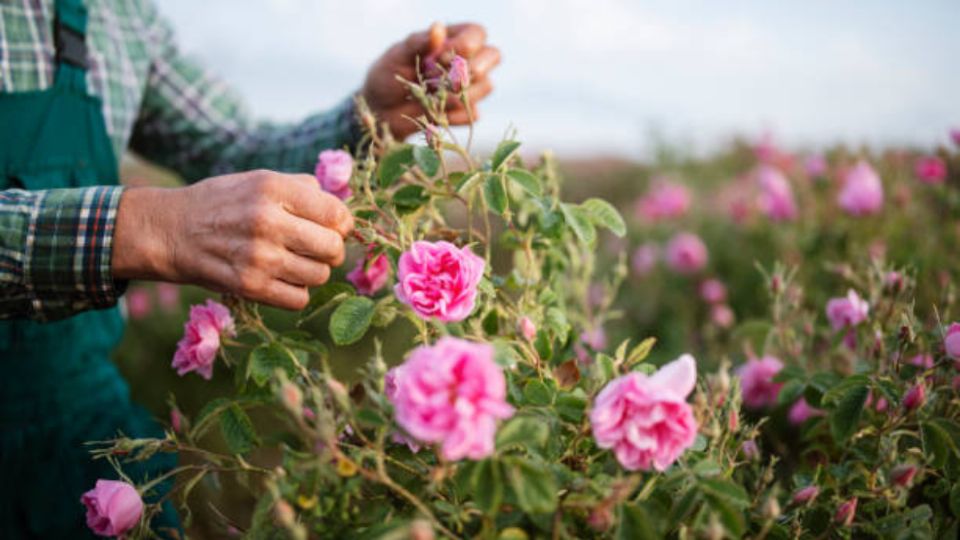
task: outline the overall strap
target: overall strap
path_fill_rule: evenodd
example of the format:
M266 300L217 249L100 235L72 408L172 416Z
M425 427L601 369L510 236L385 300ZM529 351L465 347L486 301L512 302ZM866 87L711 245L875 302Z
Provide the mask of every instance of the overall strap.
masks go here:
M55 9L54 37L57 63L56 84L60 86L65 86L86 92L87 46L86 39L87 17L87 11L83 0L56 0Z

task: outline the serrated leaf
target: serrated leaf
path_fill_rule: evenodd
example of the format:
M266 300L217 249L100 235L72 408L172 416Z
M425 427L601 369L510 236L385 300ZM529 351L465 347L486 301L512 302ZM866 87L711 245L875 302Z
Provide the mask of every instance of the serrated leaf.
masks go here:
M933 422L921 422L921 436L924 452L930 461L931 467L940 468L944 467L949 456L952 453L950 435L939 426Z
M526 512L533 513L547 513L555 510L558 500L558 491L554 475L544 466L535 464L527 460L512 457L507 464L508 477L519 507Z
M659 520L653 518L645 508L639 504L624 504L620 506L620 518L616 536L617 540L656 540L663 537L657 532L655 525Z
M578 206L585 211L588 218L595 225L605 227L618 237L623 237L626 233L626 223L616 208L608 202L602 199L596 198L589 198Z
M491 157L491 168L493 171L497 171L517 149L520 145L519 141L505 140L500 143Z
M295 365L289 353L281 346L275 343L261 345L253 349L250 354L247 366L248 374L258 386L263 386L270 381L278 369L285 371L289 377L295 373Z
M400 214L409 214L419 209L430 200L430 196L422 186L416 185L407 185L397 190L392 196L391 201L394 205Z
M736 483L722 478L714 477L709 478L701 478L699 482L703 492L707 494L714 495L727 501L734 506L741 508L747 508L750 504L750 497L743 487Z
M474 464L471 476L471 484L474 501L481 510L488 514L496 514L503 497L503 484L501 468L499 463L493 459L486 459Z
M557 414L564 420L569 422L578 423L581 421L587 405L587 399L584 397L575 393L562 393L557 396L555 405Z
M637 363L644 361L652 350L656 343L656 338L652 337L648 337L631 349L626 358L625 364L628 368Z
M228 447L233 454L244 454L259 445L259 438L248 415L236 403L232 403L219 416L220 431Z
M836 406L830 415L830 424L833 435L838 442L842 442L849 438L856 431L869 390L865 383L861 386L855 386L849 387L842 397L836 401ZM822 400L826 403L826 394Z
M297 324L300 325L316 316L321 312L331 306L342 301L347 298L356 294L354 287L346 282L338 281L332 281L320 287L311 290L310 300L307 306L302 312L303 314Z
M383 157L380 162L378 170L378 177L381 188L386 188L390 186L401 176L407 171L408 167L414 163L413 146L404 144L394 149Z
M854 388L867 387L870 383L869 378L865 375L854 375L842 379L834 386L825 392L821 399L822 405L829 406L839 401L842 397L846 396L849 391Z
M553 400L553 394L545 383L537 379L534 379L527 382L523 389L523 393L525 401L530 404L536 406L546 406L551 404Z
M493 174L488 174L484 182L483 189L484 199L491 210L499 214L503 214L508 205L506 192L505 192L502 179L499 175Z
M440 159L436 152L431 148L426 146L415 146L413 149L413 157L417 165L428 177L432 177L437 174L440 166Z
M497 448L504 448L515 445L519 446L525 449L544 447L550 435L549 425L543 420L529 416L518 416L511 419L501 426L497 432L496 443Z
M574 233L581 242L592 245L596 239L596 229L584 210L574 205L567 203L561 203L560 208L565 220L566 224L572 229Z
M368 297L358 296L350 298L339 305L330 318L329 331L334 343L340 346L348 345L359 341L367 331L371 324L376 304Z
M525 191L531 195L538 197L542 195L542 186L539 178L532 173L524 169L518 169L514 168L507 171L507 175L509 179L517 184Z

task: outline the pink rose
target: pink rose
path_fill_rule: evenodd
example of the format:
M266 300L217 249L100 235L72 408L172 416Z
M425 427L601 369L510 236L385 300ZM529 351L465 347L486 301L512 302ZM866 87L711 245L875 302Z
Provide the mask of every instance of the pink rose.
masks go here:
M689 190L684 185L659 179L652 187L647 194L636 202L635 210L638 218L652 222L681 217L689 210L691 203L691 196Z
M936 156L923 156L916 161L915 166L915 173L917 177L921 182L929 184L938 184L943 183L947 175L947 167L945 162L940 158Z
M148 291L141 287L136 287L130 289L125 296L127 308L130 318L134 320L142 319L148 315L152 308L152 303L150 295Z
M795 426L803 425L809 419L825 415L825 411L811 406L806 400L806 399L802 397L792 405L788 413L788 421Z
M816 498L819 493L819 487L812 485L797 490L792 496L791 503L797 505L802 505Z
M180 304L180 290L179 286L174 284L161 282L156 284L156 291L159 303L164 310L168 311L172 311L178 308Z
M757 142L753 148L755 156L760 162L765 163L775 161L779 154L779 151L774 141L773 136L769 133L765 133Z
M450 68L448 74L449 81L454 92L458 92L470 85L470 77L469 66L467 60L457 54L450 62Z
M804 163L805 173L812 178L818 178L823 177L827 174L828 164L822 154L811 154L806 159Z
M700 270L706 265L708 258L707 248L701 239L693 233L682 232L674 236L667 245L665 259L668 265L675 271L682 274L692 274Z
M143 502L135 487L125 482L101 479L96 482L95 487L82 495L81 502L86 506L86 519L87 525L96 535L106 537L120 537L137 525L143 512Z
M647 275L654 269L659 257L659 247L653 243L647 243L638 247L634 252L631 259L632 268L635 274L641 277Z
M946 332L944 340L944 347L947 355L956 360L960 360L960 323L956 322L951 323Z
M926 392L923 384L917 384L909 389L905 394L903 400L903 406L908 411L916 409L923 406L926 400Z
M353 159L348 152L341 150L325 150L319 153L315 171L315 175L322 189L342 200L352 196L352 191L349 184L353 171Z
M759 359L752 358L738 368L737 373L741 380L741 391L743 402L747 407L754 409L761 409L776 403L782 384L773 381L774 376L782 370L784 364L778 359L771 356L765 356Z
M356 289L359 294L364 295L371 296L384 287L389 279L391 269L387 255L381 254L371 261L372 253L368 252L364 259L359 260L353 270L348 273L346 278Z
M394 289L398 299L408 305L422 318L435 318L445 322L456 322L467 318L473 310L477 293L477 288L483 276L486 261L476 255L467 247L459 248L448 242L442 241L436 242L416 241L409 250L401 255L398 264L398 282Z
M706 303L715 304L723 302L726 300L727 292L726 288L722 281L715 278L711 278L701 282L699 289L700 296Z
M838 203L843 210L854 216L861 216L876 213L881 210L884 199L883 185L877 173L866 161L861 161L845 175L844 184L838 196Z
M710 315L710 319L715 325L721 328L729 328L735 323L735 315L731 307L725 304L715 304L711 306Z
M665 470L694 442L698 428L692 410L686 399L696 384L696 362L690 355L683 355L678 359L663 366L652 377L635 371L610 382L598 395L589 414L594 437L599 448L612 449L619 463L628 470Z
M786 176L773 166L763 165L758 169L757 177L760 188L760 193L758 199L758 207L773 221L789 221L795 219L798 212L792 188Z
M826 306L826 314L833 329L836 330L855 327L866 320L869 312L869 304L857 294L855 290L849 289L846 297L840 297L831 299Z
M212 377L213 365L218 351L221 345L221 335L225 334L232 337L236 335L233 319L228 309L219 303L209 299L202 305L191 306L189 319L184 326L184 335L178 343L172 364L180 376L195 370L199 375L208 380Z
M960 146L960 128L956 129L954 129L950 130L950 136L952 141L958 146Z
M932 355L928 354L918 354L910 359L909 362L910 364L919 368L928 369L932 368L934 365L934 360Z
M589 346L596 351L602 351L608 346L607 337L604 328L600 325L598 325L582 332L580 336L581 342Z
M501 369L494 360L494 348L488 344L475 343L452 337L443 337L434 346L419 346L402 365L393 369L392 381L388 381L386 393L395 408L396 422L413 438L426 443L440 443L444 459L455 461L466 457L477 461L493 453L497 420L508 418L513 415L513 409L506 401L506 381Z
M518 330L525 340L532 341L536 338L537 330L536 326L529 317L523 316L518 323Z

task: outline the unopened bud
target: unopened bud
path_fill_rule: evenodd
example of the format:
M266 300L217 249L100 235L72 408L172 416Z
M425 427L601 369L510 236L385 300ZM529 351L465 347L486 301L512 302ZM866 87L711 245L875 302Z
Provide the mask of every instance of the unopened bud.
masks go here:
M840 504L834 516L834 521L841 526L849 526L855 519L858 500L856 496Z
M170 410L170 420L171 426L175 433L181 433L182 429L182 416L179 410L175 407Z
M524 316L520 320L518 324L518 328L521 335L528 341L533 341L536 337L537 329L536 327L529 317Z
M925 404L926 396L925 388L922 383L914 386L908 390L903 399L903 404L906 410L910 411L921 407Z
M281 499L276 502L274 508L274 514L277 524L285 528L290 528L295 524L296 516L295 512L291 505L284 500Z
M776 520L781 514L781 508L776 498L771 495L765 502L762 509L763 517L768 520Z
M905 464L895 467L890 474L890 479L893 484L902 487L909 487L912 483L914 478L918 471L918 468L913 465Z
M791 504L798 505L806 504L816 498L819 493L819 487L812 485L797 490L793 495L791 500Z
M428 521L421 519L417 519L410 524L409 535L410 540L435 540L435 535L432 525Z
M744 441L741 447L741 451L745 458L749 460L755 460L759 458L760 452L758 447L755 441L751 439L751 440Z
M588 516L588 524L594 531L601 532L608 530L613 524L613 515L608 505L604 504L601 504L593 509Z
M705 536L707 540L723 540L726 535L726 530L719 520L716 514L711 514L711 517L705 531Z
M282 384L280 393L282 404L292 413L297 416L301 415L303 411L303 396L302 392L298 386L290 381L287 381Z

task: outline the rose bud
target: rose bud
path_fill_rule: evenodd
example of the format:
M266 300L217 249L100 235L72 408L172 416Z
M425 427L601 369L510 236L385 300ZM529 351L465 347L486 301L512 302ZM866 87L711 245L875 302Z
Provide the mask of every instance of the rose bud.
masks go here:
M181 433L182 429L182 416L179 410L175 407L170 410L170 422L171 426L175 433Z
M947 329L944 340L944 347L947 354L954 359L960 359L960 323L954 322Z
M921 384L917 384L908 390L903 399L903 406L909 411L916 409L924 405L926 398L925 387Z
M853 522L855 518L858 500L856 496L839 505L834 517L834 521L841 526L849 526Z
M292 506L285 500L282 499L277 501L274 507L274 513L277 524L284 527L291 527L295 524L296 516Z
M135 487L125 482L108 480L97 480L94 488L82 495L81 501L86 508L86 524L98 536L121 537L136 525L140 520L144 505L139 493Z
M890 474L890 481L895 485L902 487L909 487L918 471L917 466L905 464L895 467Z
M816 498L819 493L819 487L812 485L797 490L793 495L791 500L791 504L798 505L806 504Z
M303 396L302 392L298 386L292 382L286 381L281 387L281 400L284 406L295 415L299 415L302 414L303 408Z
M533 341L536 337L537 329L536 327L529 317L524 316L520 320L518 324L518 328L522 336L528 341Z
M431 523L423 519L417 519L410 524L409 535L410 540L435 540L435 535Z
M756 460L759 456L759 449L755 441L751 439L744 442L741 447L741 451L745 457L749 460Z

